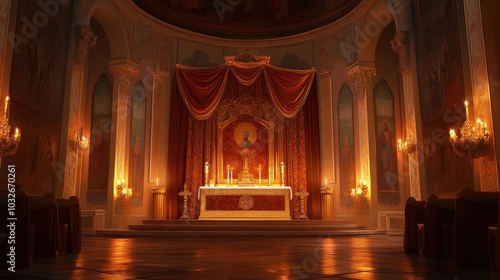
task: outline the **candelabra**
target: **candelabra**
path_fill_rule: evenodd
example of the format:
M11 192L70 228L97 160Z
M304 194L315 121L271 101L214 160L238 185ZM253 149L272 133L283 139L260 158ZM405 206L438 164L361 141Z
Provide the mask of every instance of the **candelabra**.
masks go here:
M281 167L281 186L284 186L285 182L283 181L285 181L284 177L285 167L285 163L283 162L280 163Z
M210 166L208 162L205 162L204 168L205 178L205 186L208 186L208 180L209 168Z
M132 189L128 187L127 186L124 180L118 180L116 188L117 188L117 193L122 197L127 199L131 197L132 195Z
M80 130L76 130L71 133L68 140L68 144L72 150L76 151L81 150L86 150L88 149L89 139L84 136L83 135L83 128L80 128Z
M12 155L16 153L18 145L21 140L21 134L18 128L15 129L15 133L11 135L11 126L9 125L8 114L7 115L8 109L9 97L6 97L5 102L5 106L4 115L0 121L0 156L4 157Z
M450 129L449 135L449 140L453 147L455 153L460 156L470 158L478 158L484 156L488 153L490 145L489 142L489 131L486 123L478 118L475 127L469 120L468 103L466 100L464 103L466 111L466 118L460 130L460 138L456 133L454 129Z
M356 198L363 198L366 196L367 192L367 185L366 180L361 180L357 183L356 187L351 189L351 197Z
M397 147L398 151L403 152L408 154L413 153L416 149L416 145L415 141L410 133L406 131L403 140L399 139L398 140Z

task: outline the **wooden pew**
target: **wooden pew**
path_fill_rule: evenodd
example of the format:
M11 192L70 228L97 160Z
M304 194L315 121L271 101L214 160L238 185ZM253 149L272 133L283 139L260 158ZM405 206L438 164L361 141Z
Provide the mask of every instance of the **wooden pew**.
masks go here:
M38 196L28 195L30 222L35 225L35 236L34 257L51 257L58 256L59 242L59 224L58 209L54 195L50 193L47 193L42 196Z
M497 209L497 219L496 226L488 228L488 233L489 255L490 273L491 279L500 279L500 230L498 230L500 227L500 196L499 199L499 203Z
M10 247L15 245L15 269L29 267L31 259L33 242L30 233L30 223L28 203L27 197L20 186L16 186L14 196L15 194L15 219L15 244L9 244L10 228L6 226L0 228L0 268L5 269L12 266L10 262L11 257L7 255L10 254ZM7 190L0 190L0 219L8 225L10 222L6 219L12 217L8 215L9 203L9 198L12 198L12 193Z
M404 253L411 253L415 254L419 252L418 229L418 224L422 224L424 221L424 217L425 201L418 201L412 197L408 197L405 207L405 217L404 240Z
M489 269L488 227L497 226L497 214L499 202L499 192L476 192L471 189L467 188L461 191L457 196L456 201L455 230L455 262L458 269Z
M61 240L66 239L65 250L66 253L79 253L81 250L81 212L78 198L72 195L69 199L57 198L56 201L58 207L59 215L59 224L67 224L67 235L65 238L61 237Z
M435 195L431 195L426 202L424 213L424 232L423 253L425 257L443 259L445 255L444 229L445 225L453 225L455 222L455 199L451 198L440 199Z

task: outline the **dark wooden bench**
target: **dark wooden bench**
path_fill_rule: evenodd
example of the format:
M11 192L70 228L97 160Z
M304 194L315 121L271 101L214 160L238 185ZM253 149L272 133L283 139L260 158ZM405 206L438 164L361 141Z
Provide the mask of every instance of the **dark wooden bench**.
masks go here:
M426 202L424 214L424 232L423 253L425 257L432 258L437 258L441 259L445 258L445 243L444 239L445 225L453 225L455 222L455 199L449 198L440 199L435 195L431 195Z
M56 202L58 207L59 217L59 225L67 225L66 236L61 236L61 245L60 251L68 253L79 253L81 250L81 213L79 201L77 197L73 196L68 199L58 198L57 197ZM62 244L64 239L66 244ZM64 229L59 232L63 233Z
M456 198L455 233L455 262L458 269L489 269L489 256L488 233L488 228L497 225L497 216L499 201L499 192L477 192L467 188L459 193Z
M418 228L418 224L422 224L424 221L424 217L425 201L417 201L414 197L409 197L406 202L405 209L405 217L404 240L404 253L410 253L415 254L419 252L419 241L418 234L419 236Z
M6 226L0 227L0 268L4 269L5 268L11 267L10 260L10 247L15 245L15 268L24 268L28 267L32 259L33 249L33 239L30 230L30 221L28 203L27 197L21 187L16 186L14 195L15 203L15 211L15 244L9 244L10 228ZM13 218L8 214L9 204L9 198L13 197L11 192L8 190L0 190L0 219L8 225L9 223L8 218Z
M54 194L47 193L41 196L28 195L30 222L35 225L35 233L34 256L35 258L40 257L51 257L58 256L59 244L60 237L59 234L59 223L58 208Z

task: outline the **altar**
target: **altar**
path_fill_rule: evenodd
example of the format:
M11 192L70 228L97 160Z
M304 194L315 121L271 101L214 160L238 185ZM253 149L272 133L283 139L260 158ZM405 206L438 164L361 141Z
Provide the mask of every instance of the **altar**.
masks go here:
M255 220L291 220L290 209L290 201L292 197L292 189L288 186L263 186L249 187L225 186L209 187L203 186L198 188L198 198L200 205L200 211L199 220L219 220L223 219L230 220L246 219Z

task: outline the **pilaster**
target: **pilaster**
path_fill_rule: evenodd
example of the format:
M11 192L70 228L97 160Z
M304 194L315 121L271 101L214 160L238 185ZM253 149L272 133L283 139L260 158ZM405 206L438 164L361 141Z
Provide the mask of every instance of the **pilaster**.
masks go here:
M481 13L480 0L464 0L465 23L467 38L467 46L470 71L469 71L472 89L470 95L466 91L466 95L472 96L474 112L474 119L480 119L485 121L489 126L494 127L491 108L491 100L485 49ZM490 129L490 150L488 154L481 158L474 160L475 186L475 190L488 191L499 191L498 173L499 167L495 151L496 151L494 137L495 130Z
M359 178L366 180L369 186L372 186L371 181L371 168L370 166L371 162L369 142L370 137L369 136L368 113L367 90L367 81L376 75L376 71L374 63L358 62L348 67L348 72L349 78L354 82L354 90L358 98L358 102L357 106L358 110L358 121L357 125L358 129L359 149L359 155L360 169Z

